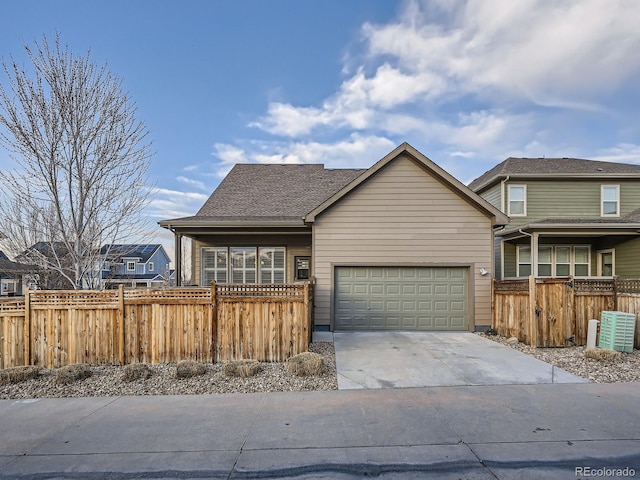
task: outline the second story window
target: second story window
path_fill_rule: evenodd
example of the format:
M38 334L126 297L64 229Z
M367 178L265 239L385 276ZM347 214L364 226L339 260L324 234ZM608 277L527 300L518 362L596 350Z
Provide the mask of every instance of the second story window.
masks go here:
M526 216L526 185L510 185L508 188L508 195L509 199L508 206L508 216Z
M154 262L149 262L148 267L150 272L153 272L154 270Z
M607 216L618 217L620 214L620 196L619 185L602 185L601 190L601 216Z
M136 267L136 263L133 261L127 261L126 264L126 270L130 272L135 271Z

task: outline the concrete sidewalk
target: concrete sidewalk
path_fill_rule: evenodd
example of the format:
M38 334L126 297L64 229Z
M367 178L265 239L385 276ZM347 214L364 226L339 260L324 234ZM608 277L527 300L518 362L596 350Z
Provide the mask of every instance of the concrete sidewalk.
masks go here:
M164 396L0 401L0 479L56 479L293 478L320 479L377 476L381 478L469 478L478 479L575 478L575 468L633 468L640 477L640 384L551 384L531 385L473 386L198 396Z

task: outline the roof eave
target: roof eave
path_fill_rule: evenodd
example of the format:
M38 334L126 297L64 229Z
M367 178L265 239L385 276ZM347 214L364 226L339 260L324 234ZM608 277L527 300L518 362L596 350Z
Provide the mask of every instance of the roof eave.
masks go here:
M176 228L203 228L220 227L224 228L229 227L257 227L261 228L276 227L307 227L302 217L300 220L292 221L191 221L182 221L178 220L162 221L157 223L162 227L173 231Z
M547 223L531 223L504 230L501 234L503 236L509 235L524 230L585 230L589 229L616 230L637 230L640 234L640 223L555 223L551 224Z
M497 183L506 179L516 179L555 178L591 178L595 179L610 178L636 178L640 179L640 173L624 173L602 172L597 172L595 173L509 173L501 173L492 177L481 184L472 188L474 192L478 192L490 187Z

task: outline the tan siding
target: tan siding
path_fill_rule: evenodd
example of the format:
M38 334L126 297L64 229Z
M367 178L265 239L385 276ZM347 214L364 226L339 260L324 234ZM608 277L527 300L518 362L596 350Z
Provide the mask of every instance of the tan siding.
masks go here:
M421 167L408 158L401 157L393 161L316 219L314 227L314 264L317 283L316 294L316 325L329 325L333 276L333 265L390 265L394 264L417 265L471 265L470 292L475 287L475 294L470 303L470 326L479 325L490 325L491 321L491 276L480 276L480 268L490 269L492 264L492 239L491 220L469 203L430 175Z

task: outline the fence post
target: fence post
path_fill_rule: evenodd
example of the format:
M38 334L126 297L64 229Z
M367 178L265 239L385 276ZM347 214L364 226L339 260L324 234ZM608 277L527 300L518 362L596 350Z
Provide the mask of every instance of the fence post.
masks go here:
M210 320L211 336L210 355L213 363L217 362L217 322L217 315L216 292L216 284L215 280L212 280L211 285L211 293Z
M126 341L125 324L124 286L121 283L118 287L118 304L117 315L118 327L120 330L118 354L119 354L119 361L120 365L125 365L126 360L125 355L125 345Z
M530 346L536 348L537 346L537 337L538 323L536 313L536 280L534 276L530 274L529 279L529 314L528 316L529 326Z
M618 284L618 276L614 276L613 279L613 308L615 311L619 311L617 298Z
M308 351L309 344L312 342L312 333L313 335L311 324L311 318L309 304L309 283L307 280L304 284L304 305L305 317L306 315L305 321L307 329L307 340L306 351Z
M32 365L31 358L31 326L30 303L30 289L27 287L25 290L25 299L24 310L25 314L24 319L24 358L23 363L26 365Z

